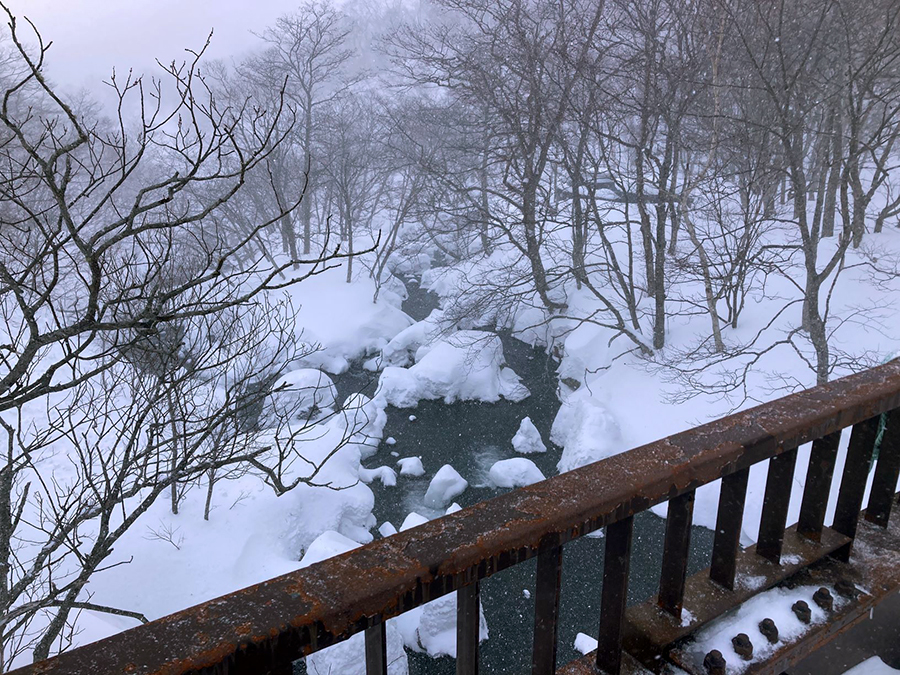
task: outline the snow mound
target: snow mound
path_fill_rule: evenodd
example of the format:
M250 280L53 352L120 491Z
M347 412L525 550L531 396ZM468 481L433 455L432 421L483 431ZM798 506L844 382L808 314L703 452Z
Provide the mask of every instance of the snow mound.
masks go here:
M443 399L447 404L460 400L498 401L501 397L516 401L521 400L529 395L517 374L504 365L502 342L498 336L484 331L465 330L456 333L431 345L420 347L416 354L417 363L409 368L390 366L385 368L380 378L378 394L384 396L388 403L397 407L413 407L421 400Z
M361 546L358 542L352 540L336 531L328 530L320 535L312 542L300 561L300 568L304 568L334 556L342 554Z
M885 664L883 660L877 656L873 656L854 667L846 671L843 675L896 675L900 670L894 669Z
M582 388L569 396L564 400L553 423L551 431L551 441L565 448L557 465L560 474L619 453L626 449L617 422L605 406L588 391Z
M430 521L428 518L416 512L411 512L406 517L400 527L400 531L402 532Z
M424 502L427 507L435 509L443 509L457 496L466 490L468 483L451 465L443 465L435 475L431 481L424 497Z
M406 457L398 460L397 463L400 467L400 475L417 477L424 475L425 471L420 457Z
M525 417L521 422L519 428L511 441L516 452L523 454L541 453L546 452L546 447L542 440L540 433L532 422L529 417Z
M435 308L428 317L411 325L397 334L382 350L381 362L385 366L393 366L406 367L413 363L414 356L419 349L436 341L444 334L453 330L452 322L446 319L442 310Z
M456 658L456 633L457 593L454 592L401 615L395 621L406 645L416 651L425 652L434 657L446 655ZM484 616L483 605L479 605L479 636L481 641L488 639L488 627Z
M345 641L306 657L307 672L311 675L366 675L365 650L364 633L358 633ZM394 621L388 621L386 633L388 669L388 675L408 675L409 671L408 659L405 649L402 635Z
M387 422L386 403L384 399L379 397L371 399L360 393L355 393L347 398L339 414L334 417L333 424L337 427L342 429L350 442L359 446L362 460L370 457L376 453L383 437L383 431Z
M395 293L381 293L377 302L372 301L376 289L375 284L367 275L361 275L351 284L343 283L346 269L341 265L305 279L304 283L287 287L285 294L297 311L296 324L303 329L303 341L321 346L320 350L300 360L303 365L322 365L330 372L340 372L347 362L378 352L396 335L414 323L399 307L402 298Z
M398 533L397 528L393 524L386 520L378 529L379 533L384 537L391 536Z
M489 472L491 482L498 487L505 488L521 487L542 481L545 477L537 466L530 460L523 458L511 458L494 463Z
M337 391L330 377L321 371L313 368L299 368L286 373L275 382L271 393L265 401L263 415L263 426L271 426L287 419L308 419L318 411L332 409L336 404Z
M372 469L368 469L364 467L360 467L359 472L359 476L360 480L367 484L376 479L380 480L383 485L390 487L396 486L397 478L395 471L389 467L385 466L381 466Z
M585 655L597 649L598 645L598 640L586 634L579 632L574 641L574 649L584 655Z

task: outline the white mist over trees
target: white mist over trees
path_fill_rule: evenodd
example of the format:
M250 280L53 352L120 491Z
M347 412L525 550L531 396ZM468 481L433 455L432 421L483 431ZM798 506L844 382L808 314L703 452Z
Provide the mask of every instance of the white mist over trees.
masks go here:
M347 285L367 276L378 294L397 287L399 273L419 273L437 261L456 272L446 320L464 327L518 328L558 355L565 332L585 323L601 327L622 354L633 353L679 386L676 400L702 393L748 397L746 376L769 352L786 347L807 366L814 384L872 363L872 356L834 338L843 322L867 320L865 312L837 314L830 304L854 249L869 268L873 285L896 278L896 263L868 246L872 236L896 225L900 209L897 138L900 133L900 9L894 0L800 0L778 3L761 0L434 0L430 4L352 7L311 0L258 34L258 51L236 62L205 62L201 44L188 62L160 69L159 80L112 77L118 108L105 114L89 101L65 99L43 73L49 52L37 31L7 10L10 27L0 62L0 423L0 671L25 653L39 659L68 646L79 609L142 616L125 608L96 605L84 589L115 560L114 545L156 501L166 499L175 513L188 490L205 490L207 518L217 482L255 472L278 494L320 482L319 469L356 430L351 423L326 455L308 456L303 439L322 411L280 411L265 429L258 420L285 366L314 353L295 323L295 309L279 292L342 263ZM670 342L671 323L702 316L703 334L690 344ZM745 308L762 296L774 310L744 331ZM792 294L766 295L775 278L791 284Z

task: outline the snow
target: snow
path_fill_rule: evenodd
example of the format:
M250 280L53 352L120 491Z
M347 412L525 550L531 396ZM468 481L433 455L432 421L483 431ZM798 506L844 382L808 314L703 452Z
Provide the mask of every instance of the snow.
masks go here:
M517 431L512 440L512 444L516 452L523 454L541 453L546 452L546 447L543 442L540 433L535 426L529 417L523 418Z
M532 460L517 457L495 462L489 472L491 482L496 486L502 488L512 488L525 486L542 481L546 478Z
M299 567L303 568L357 548L361 544L346 537L338 532L328 530L319 535L310 545L301 559Z
M359 473L360 480L367 484L376 479L380 480L383 485L391 487L396 486L397 482L397 476L395 471L389 467L385 466L369 469L360 466Z
M313 368L301 368L288 371L274 383L272 392L266 402L263 414L265 418L277 423L278 419L293 418L308 418L310 414L316 410L330 410L336 405L337 391L330 377L321 371Z
M449 464L441 467L432 479L424 497L425 506L435 509L443 509L456 497L467 489L469 483Z
M887 666L882 659L877 656L873 656L854 667L846 671L843 675L895 675L900 672L899 670Z
M400 531L402 532L430 521L428 518L416 512L411 512L406 517L400 527Z
M445 516L462 510L462 507L458 503L454 502L445 510Z
M796 640L814 625L826 621L829 615L814 603L813 598L818 586L802 586L792 589L778 587L755 596L730 613L712 622L699 631L692 642L684 647L699 664L706 654L713 648L721 652L728 665L728 675L737 675L745 670L748 665L763 660L780 648ZM753 646L753 656L748 662L744 660L733 651L731 639L740 633L746 633ZM759 624L765 618L772 618L778 630L780 640L772 646L760 631ZM790 607L799 600L805 601L811 609L811 625L803 624L794 614ZM839 608L845 601L833 589L829 589L834 599L834 607Z
M385 443L388 445L395 445L397 442L395 438L393 437L389 437L385 439Z
M598 644L598 640L584 633L578 632L574 641L574 649L584 655L585 655L597 649Z
M378 529L379 533L384 537L392 536L398 532L397 528L391 523L386 520Z
M560 472L566 472L619 453L627 449L622 437L617 421L600 398L592 395L590 391L583 388L568 395L562 403L552 426L551 433L551 440L564 449L557 466Z
M303 365L320 366L329 372L340 373L347 369L348 362L381 350L399 333L413 324L413 320L399 309L400 299L394 293L380 293L378 301L373 303L375 284L366 274L359 274L350 285L344 282L346 270L343 264L311 277L285 291L297 313L295 323L303 328L303 340L310 344L321 346L321 350L301 360Z
M420 652L425 652L434 657L446 655L456 658L456 635L457 593L454 592L403 614L395 619L399 630L407 647ZM487 640L488 636L488 628L485 618L482 604L479 603L479 641Z
M398 460L397 463L400 467L400 475L405 476L419 477L425 474L425 472L422 461L420 457L406 457Z
M383 396L389 404L402 408L415 407L419 400L443 400L448 403L460 400L475 400L494 403L502 398L518 401L528 396L527 390L513 371L504 365L502 342L497 335L485 331L463 330L426 347L420 347L416 355L416 363L408 368L389 366L384 369L379 381L378 395Z
M454 331L453 322L446 319L442 310L436 308L426 319L414 323L394 336L382 350L382 363L386 366L393 366L406 367L413 363L416 352L422 347L439 340L441 336Z

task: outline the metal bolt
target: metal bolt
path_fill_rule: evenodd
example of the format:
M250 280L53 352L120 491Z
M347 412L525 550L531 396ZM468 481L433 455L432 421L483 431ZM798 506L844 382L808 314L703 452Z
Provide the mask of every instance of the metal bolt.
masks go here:
M800 600L794 603L792 610L797 617L802 623L807 624L811 623L811 609L805 601Z
M835 583L834 588L837 594L842 597L848 599L855 599L860 592L852 582L844 578L841 578Z
M735 652L744 660L750 660L753 655L753 646L748 635L744 633L741 633L732 638L732 644Z
M759 624L759 629L763 636L767 639L770 644L774 644L778 642L779 638L779 634L777 626L771 618L764 618Z
M703 665L708 675L725 675L727 664L721 652L717 650L712 650L704 657Z
M821 587L813 594L813 599L816 605L828 612L832 612L834 602L830 591L825 587Z

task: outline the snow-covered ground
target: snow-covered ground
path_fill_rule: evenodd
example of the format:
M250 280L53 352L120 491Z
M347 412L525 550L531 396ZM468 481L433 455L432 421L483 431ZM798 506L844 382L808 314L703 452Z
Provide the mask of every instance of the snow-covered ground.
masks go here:
M304 341L321 346L317 353L287 367L270 407L299 405L306 411L337 411L304 434L306 458L328 460L316 481L346 488L339 491L303 485L279 497L253 472L222 481L216 489L210 520L203 520L204 490L189 490L176 516L161 499L117 545L114 562L129 562L99 573L87 588L93 600L139 611L151 619L303 566L396 531L389 522L375 530L373 491L365 484L377 479L389 486L397 481L395 468L362 469L359 463L381 443L387 404L413 409L422 399L497 401L501 398L521 401L529 392L504 360L502 342L477 316L464 330L440 311L417 323L400 310L401 293L382 289L377 303L372 303L374 284L362 273L353 284L345 284L341 267L313 277L290 291ZM548 440L525 418L513 439L498 439L521 453L544 452L547 440L562 448L557 470L568 471L785 392L784 382L813 385L812 372L789 346L772 351L750 374L746 401L701 396L673 403L678 386L662 382L659 367L633 352L606 329L590 323L544 321L531 307L524 307L506 322L522 340L555 348L562 357L558 372L569 384L559 386L561 405ZM436 655L454 653L455 596L447 596L393 622L389 634L393 673L406 673L406 663L397 650L400 644ZM426 501L435 509L445 509L468 485L451 465L424 467L418 457L403 457L396 464L401 476L431 476ZM842 323L834 341L887 356L900 349L900 325L848 320ZM872 288L863 270L848 270L832 301L836 313L860 306L892 307L900 288ZM366 368L382 372L374 400L359 396L340 402L328 374L341 373L357 360L366 360ZM495 463L489 474L495 486L524 486L545 476L525 457ZM77 643L88 642L135 625L132 619L84 611L79 617ZM745 519L745 542L755 539L767 468L762 463L751 471ZM351 673L361 649L361 638L309 660L313 668ZM668 327L670 350L692 343L705 328L702 317L674 317ZM707 527L714 525L718 484L698 490L694 522ZM772 309L761 294L750 303L736 339L751 334ZM451 301L459 271L427 274L431 288ZM586 316L595 310L587 296L572 289L569 312ZM892 230L876 237L883 250L900 251L900 233ZM801 448L794 488L803 484L808 448ZM428 518L412 512L399 529L420 525ZM789 519L798 516L800 489L794 489ZM766 296L790 291L772 280ZM335 455L327 457L340 438L350 439ZM784 326L771 328L773 341Z

